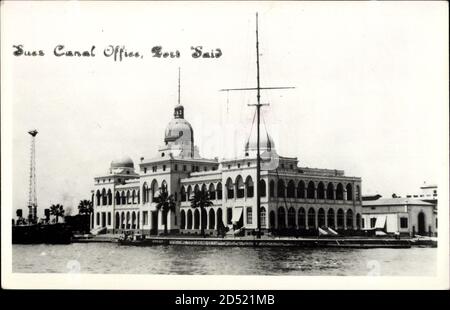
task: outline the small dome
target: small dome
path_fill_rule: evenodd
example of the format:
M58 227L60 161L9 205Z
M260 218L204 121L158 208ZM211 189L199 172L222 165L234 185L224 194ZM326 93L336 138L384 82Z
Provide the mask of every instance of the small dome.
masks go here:
M111 161L111 168L134 168L134 165L133 160L129 157L127 156L125 156L119 159Z
M272 138L268 133L262 132L260 134L260 150L261 152L266 151L270 151L275 150L275 144ZM256 151L257 149L257 137L256 133L252 133L251 137L246 144L245 149L246 153L248 151Z

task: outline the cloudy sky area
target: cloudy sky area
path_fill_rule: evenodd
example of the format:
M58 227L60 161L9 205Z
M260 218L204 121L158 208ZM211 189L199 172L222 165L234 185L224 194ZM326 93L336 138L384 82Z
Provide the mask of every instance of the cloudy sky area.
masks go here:
M196 143L203 157L232 157L240 153L247 137L254 110L246 105L255 102L255 94L247 92L221 93L220 88L254 87L256 82L255 11L260 15L261 86L296 86L293 90L263 92L261 101L271 103L262 113L280 155L298 157L300 166L341 169L348 175L363 177L363 194L379 193L385 196L417 192L422 182L439 183L446 174L448 134L448 79L447 4L443 2L422 3L418 2L280 3L156 3L90 2L23 3L7 3L2 18L2 105L9 106L11 114L1 115L12 120L12 132L2 130L2 139L12 142L13 208L25 208L28 194L30 128L37 128L37 184L39 212L53 203L61 203L75 212L79 199L89 199L94 176L105 173L114 158L129 155L137 164L140 157L153 157L163 141L165 127L172 117L177 98L177 69L182 67L181 95L186 117L194 127ZM123 45L129 51L139 51L145 57L117 62L101 55L107 45ZM63 43L67 50L89 50L93 44L97 47L93 58L54 57L53 48ZM189 48L200 44L206 50L220 48L223 55L216 59L193 59ZM179 59L153 59L150 49L157 45L182 53ZM12 56L13 44L23 44L26 50L44 50L45 57Z

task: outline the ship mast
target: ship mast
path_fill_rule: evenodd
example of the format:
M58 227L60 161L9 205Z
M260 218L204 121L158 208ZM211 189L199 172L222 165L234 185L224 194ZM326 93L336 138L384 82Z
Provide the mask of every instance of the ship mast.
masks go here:
M248 106L255 106L257 114L257 154L256 159L257 163L256 172L256 198L257 220L257 239L261 238L261 218L260 220L261 208L260 186L261 180L261 174L260 141L260 112L261 106L270 105L267 103L261 103L261 96L260 91L270 89L291 89L296 87L260 87L260 78L259 45L258 18L258 13L256 13L256 50L257 84L256 88L244 88L222 89L220 91L232 91L257 90L257 104L248 104Z
M257 238L259 239L261 236L261 222L260 218L261 210L260 184L260 176L261 172L260 165L260 110L261 106L260 97L260 81L259 58L259 49L258 26L258 13L256 13L256 52L257 74L257 102L256 106L257 114L257 156L256 161L257 159L256 176L257 184L256 188L256 192L257 224Z

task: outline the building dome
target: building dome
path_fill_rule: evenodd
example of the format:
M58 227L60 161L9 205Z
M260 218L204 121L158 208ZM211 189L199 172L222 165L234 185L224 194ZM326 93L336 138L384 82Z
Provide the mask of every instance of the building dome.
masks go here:
M194 133L193 129L191 125L188 121L184 119L184 107L179 103L174 109L174 118L168 124L165 131L165 136L164 138L165 146L159 149L160 154L163 158L167 154L173 157L188 158L192 158L195 156L194 137Z
M193 137L193 130L191 125L189 122L182 118L176 118L172 120L171 120L167 126L165 132L165 142L172 142L182 138L182 140L186 140L190 142Z
M132 159L130 157L126 156L123 157L112 161L111 164L111 168L134 168L134 164Z
M266 132L260 132L260 152L269 151L275 150L275 144L271 136ZM254 132L249 139L246 144L245 149L246 152L251 151L257 151L257 136L256 132Z

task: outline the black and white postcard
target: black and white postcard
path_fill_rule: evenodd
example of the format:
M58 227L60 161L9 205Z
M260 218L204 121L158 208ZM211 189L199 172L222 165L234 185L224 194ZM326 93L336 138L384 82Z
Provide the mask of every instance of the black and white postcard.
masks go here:
M198 289L406 289L449 288L449 228L448 193L449 183L448 2L311 1L283 2L38 1L1 1L1 132L2 286L7 288Z

